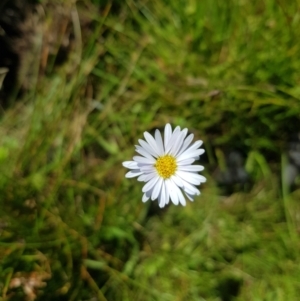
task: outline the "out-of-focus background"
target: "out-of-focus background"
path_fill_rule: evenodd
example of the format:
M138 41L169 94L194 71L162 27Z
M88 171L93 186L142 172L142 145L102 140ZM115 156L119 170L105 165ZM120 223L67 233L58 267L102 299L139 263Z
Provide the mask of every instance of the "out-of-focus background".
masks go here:
M82 0L49 1L2 0L0 6L0 300L26 300L175 301L186 300L229 301L239 300L290 301L298 300L300 292L300 257L299 253L300 207L299 173L300 161L300 2L276 0L252 1L237 0L223 1L213 0L157 1L137 0L118 1ZM161 211L155 202L142 203L141 183L124 177L126 171L120 163L133 157L135 145L145 132L163 128L166 123L186 128L203 142L206 152L199 162L205 166L206 183L200 187L201 195L185 207L170 205Z

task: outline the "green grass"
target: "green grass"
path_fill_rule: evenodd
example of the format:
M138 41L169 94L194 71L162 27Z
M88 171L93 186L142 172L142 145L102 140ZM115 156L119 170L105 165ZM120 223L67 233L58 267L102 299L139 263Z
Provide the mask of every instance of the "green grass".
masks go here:
M259 1L166 1L119 1L103 4L86 0L78 2L77 11L80 22L75 18L72 24L75 34L73 49L62 67L49 63L44 76L38 76L37 85L1 115L0 126L0 300L25 300L22 288L9 288L14 278L43 277L47 285L39 288L38 300L158 300L162 301L187 300L227 301L235 300L274 301L297 300L300 292L299 219L299 189L290 194L281 186L282 156L289 134L298 131L300 107L300 56L298 3L271 0ZM189 128L197 139L203 139L208 156L205 174L208 180L201 190L202 194L184 208L172 206L160 211L155 203L142 203L141 184L133 179L125 179L121 161L130 160L134 153L134 145L144 132L163 127L167 122ZM246 166L254 182L252 189L224 196L217 187L212 172L217 166L216 154L222 154L232 148L242 149L246 156ZM55 18L49 10L48 20Z

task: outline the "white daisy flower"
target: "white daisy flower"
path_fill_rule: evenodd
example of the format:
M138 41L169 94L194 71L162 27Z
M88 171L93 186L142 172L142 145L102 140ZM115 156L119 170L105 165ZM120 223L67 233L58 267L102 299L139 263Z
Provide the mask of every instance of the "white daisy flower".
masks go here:
M187 136L188 129L181 130L178 125L173 132L170 124L166 124L164 131L164 140L159 130L156 130L154 137L147 132L144 133L145 140L139 139L140 145L136 145L136 152L142 156L134 156L132 161L127 161L123 162L123 166L131 170L125 175L127 178L138 177L138 181L147 182L141 190L144 194L142 198L143 203L147 201L151 198L153 200L157 199L161 208L168 204L170 199L176 205L180 204L186 206L186 201L183 192L188 199L192 201L196 195L200 195L200 191L194 186L207 181L205 177L196 173L205 169L200 165L190 165L204 153L204 149L199 148L203 142L199 140L190 145L194 137L193 133Z

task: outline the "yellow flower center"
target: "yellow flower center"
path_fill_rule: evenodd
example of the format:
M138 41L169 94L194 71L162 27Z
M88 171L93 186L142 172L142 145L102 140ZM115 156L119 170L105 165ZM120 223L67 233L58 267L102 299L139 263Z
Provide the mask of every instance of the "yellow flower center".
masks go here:
M173 156L169 155L164 155L166 156L159 157L156 162L155 164L155 168L156 168L158 173L161 177L165 179L169 178L173 175L175 174L177 167L176 159Z

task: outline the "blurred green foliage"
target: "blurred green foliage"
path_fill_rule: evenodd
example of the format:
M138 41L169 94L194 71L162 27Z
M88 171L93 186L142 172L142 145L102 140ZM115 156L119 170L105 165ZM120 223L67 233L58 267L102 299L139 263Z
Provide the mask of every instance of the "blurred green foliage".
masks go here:
M85 1L58 4L72 13L73 47L62 65L48 64L44 76L38 75L37 85L0 116L0 300L53 300L206 300L210 301L251 300L297 300L300 292L299 221L300 204L298 189L290 195L281 190L281 155L290 133L298 131L300 107L300 57L298 1L195 1ZM160 211L155 202L142 204L141 184L124 178L125 170L120 163L132 157L135 145L144 132L163 127L167 122L189 128L197 139L203 139L207 151L206 174L209 182L201 189L202 195L184 208L172 206ZM216 185L212 172L216 168L215 147L224 151L233 148L242 149L247 158L246 165L254 181L251 190L238 192L223 197ZM31 295L23 289L29 279L35 279L36 285ZM45 9L48 21L55 18L53 11ZM13 287L17 279L23 279L22 285ZM47 7L48 1L44 0L41 4Z

